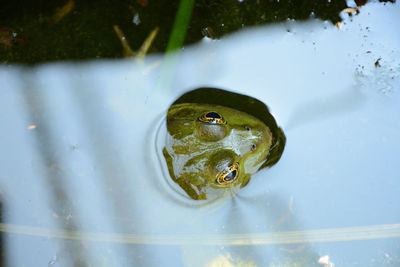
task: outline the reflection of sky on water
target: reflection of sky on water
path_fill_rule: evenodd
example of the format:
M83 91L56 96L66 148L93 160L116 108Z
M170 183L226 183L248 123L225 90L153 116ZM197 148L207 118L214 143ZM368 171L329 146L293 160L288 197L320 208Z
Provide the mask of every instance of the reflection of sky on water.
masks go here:
M336 264L370 263L373 258L379 267L390 256L395 265L399 263L399 238L392 238L345 242L318 242L301 250L301 244L270 246L262 244L294 242L295 237L305 240L319 236L316 232L291 237L289 231L364 227L400 223L398 159L400 126L399 90L400 68L400 36L397 29L399 6L370 4L361 9L361 14L347 19L341 30L329 24L317 21L299 24L292 22L282 25L251 30L217 42L208 42L185 50L177 61L165 67L154 65L162 58L152 57L142 64L127 62L97 62L81 64L55 64L29 69L10 67L0 69L1 90L0 107L0 161L0 185L3 204L1 229L6 247L6 261L18 267L28 262L37 265L87 262L95 264L116 265L144 264L156 266L162 264L201 266L222 254L267 266L271 260L287 262L286 257L315 263L319 257L328 253ZM281 161L271 169L259 172L237 196L204 206L191 207L189 202L182 201L163 179L155 145L158 127L169 104L184 91L203 86L219 87L252 95L267 103L287 136L287 145ZM339 240L361 239L353 230L334 232ZM400 236L399 228L389 231L382 226L378 236ZM261 246L251 246L243 240L261 240ZM52 229L72 230L77 232L52 232ZM262 234L284 232L273 237ZM319 241L333 241L329 239L324 234ZM36 125L37 129L27 130L28 125ZM380 58L380 67L375 67L375 61ZM244 246L231 247L236 241ZM196 243L211 245L199 248ZM66 236L78 241L65 241ZM245 234L237 239L233 234ZM175 75L170 81L163 78ZM165 246L144 244L170 244Z

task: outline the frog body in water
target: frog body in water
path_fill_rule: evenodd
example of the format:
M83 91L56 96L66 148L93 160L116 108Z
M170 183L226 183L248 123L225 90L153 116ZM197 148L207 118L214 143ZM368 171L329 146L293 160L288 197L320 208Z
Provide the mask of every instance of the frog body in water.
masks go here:
M241 188L247 184L252 174L258 171L267 160L270 151L274 143L274 138L269 127L257 118L244 112L223 106L206 104L188 103L180 103L171 106L167 114L167 136L166 145L163 151L167 164L170 176L192 199L207 199L209 193L224 189Z

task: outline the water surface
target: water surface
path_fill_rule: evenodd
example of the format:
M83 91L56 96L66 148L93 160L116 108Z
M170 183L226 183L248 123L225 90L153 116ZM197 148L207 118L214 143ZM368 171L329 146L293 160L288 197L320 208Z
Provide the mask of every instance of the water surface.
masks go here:
M346 16L341 29L327 22L312 20L305 23L288 22L280 25L253 29L218 41L209 41L187 49L174 57L151 56L141 63L122 61L53 64L29 68L14 66L0 68L0 123L2 130L0 136L0 174L3 262L13 266L35 265L158 266L204 266L225 262L247 266L273 266L280 265L318 266L318 259L326 254L338 266L395 266L399 265L400 235L399 180L400 120L400 64L399 5L372 3L363 7L357 16ZM204 86L217 87L253 96L266 103L288 138L283 156L277 164L254 175L249 184L233 197L226 197L207 205L181 198L166 181L158 155L162 146L156 136L161 133L166 110L175 99L188 90Z

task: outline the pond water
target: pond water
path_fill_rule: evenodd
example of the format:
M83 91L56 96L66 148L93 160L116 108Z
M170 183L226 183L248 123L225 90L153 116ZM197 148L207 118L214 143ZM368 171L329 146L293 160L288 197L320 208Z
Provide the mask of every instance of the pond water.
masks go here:
M300 23L289 21L279 25L256 28L216 41L205 40L170 57L152 56L141 62L127 61L95 61L84 63L60 63L29 68L10 66L0 68L0 126L0 179L2 264L10 266L325 266L318 260L327 254L330 258L326 266L400 266L400 184L398 152L400 148L400 61L399 4L370 3L361 8L359 14L350 16L343 12L344 20L340 29L330 23L316 20ZM252 96L266 103L287 137L286 147L281 159L276 165L255 174L248 185L233 196L228 195L210 203L186 199L169 183L161 153L165 131L165 115L170 104L183 93L199 87L216 87Z

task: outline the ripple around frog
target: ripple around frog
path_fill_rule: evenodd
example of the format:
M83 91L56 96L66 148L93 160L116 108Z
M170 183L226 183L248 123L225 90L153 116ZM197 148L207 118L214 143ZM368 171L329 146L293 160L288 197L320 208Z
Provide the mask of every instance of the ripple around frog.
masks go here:
M186 102L191 103L204 103L220 105L233 108L246 113L250 114L264 122L270 129L275 139L270 150L270 154L267 161L262 165L260 169L274 165L281 158L285 144L286 138L281 129L277 125L267 106L262 102L252 97L214 88L200 88L188 92L179 97L172 105ZM160 175L163 176L159 184L160 190L168 190L167 194L171 196L172 200L180 204L192 207L205 206L214 203L224 203L229 200L241 190L238 187L226 189L213 189L211 194L204 200L193 200L170 176L167 164L164 157L163 152L168 134L166 124L166 113L160 116L156 123L157 127L154 142L158 161L160 165L161 169Z

